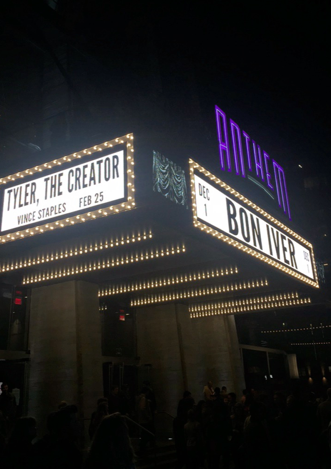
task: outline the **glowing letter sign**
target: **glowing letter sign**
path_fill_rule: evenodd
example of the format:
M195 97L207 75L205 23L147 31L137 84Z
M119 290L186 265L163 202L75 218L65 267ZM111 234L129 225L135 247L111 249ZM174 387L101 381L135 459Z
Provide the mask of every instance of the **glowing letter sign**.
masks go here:
M202 230L208 232L231 245L265 262L290 275L318 288L316 269L312 245L297 234L267 213L226 184L218 179L196 163L190 159L190 171L194 224Z
M112 142L108 142L64 157L15 175L9 176L0 180L2 184L7 183L2 192L2 198L1 233L11 233L0 237L2 242L60 227L77 223L129 209L134 207L133 167L133 149L132 134ZM46 169L54 169L38 177L30 177L35 173L39 174ZM54 172L59 166L63 166L66 162L68 167ZM28 180L22 181L25 176L30 176ZM19 230L15 234L12 230ZM16 179L19 183L13 184Z
M222 170L232 171L231 155L229 142L231 141L231 145L234 163L234 167L236 174L246 178L245 163L246 162L248 171L252 173L272 190L276 190L278 204L288 216L291 219L290 209L284 171L282 167L274 160L268 165L270 158L266 152L261 150L260 146L255 143L245 131L241 131L238 125L230 119L230 126L231 132L228 131L228 127L226 115L219 107L215 106L217 130L219 145L220 165ZM272 177L273 175L274 185L272 183ZM243 145L242 138L245 140Z

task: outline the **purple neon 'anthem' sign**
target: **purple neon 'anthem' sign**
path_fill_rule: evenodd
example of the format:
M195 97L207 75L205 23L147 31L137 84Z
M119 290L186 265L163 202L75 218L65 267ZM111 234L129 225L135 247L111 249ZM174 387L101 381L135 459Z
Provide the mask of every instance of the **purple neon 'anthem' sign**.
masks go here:
M275 160L270 159L269 155L256 144L245 131L240 129L238 125L230 118L228 127L226 115L218 106L215 106L217 129L219 145L220 164L222 170L232 172L233 163L236 174L246 178L246 168L264 183L271 191L276 191L278 204L288 216L291 219L290 209L288 197L284 170ZM230 148L230 141L232 150L233 160L231 159Z

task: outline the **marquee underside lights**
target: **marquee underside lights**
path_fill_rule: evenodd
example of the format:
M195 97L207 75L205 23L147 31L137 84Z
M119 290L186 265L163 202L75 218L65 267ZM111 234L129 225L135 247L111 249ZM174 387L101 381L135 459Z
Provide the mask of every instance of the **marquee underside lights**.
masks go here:
M266 295L243 298L232 299L225 301L212 302L204 303L199 303L193 304L189 306L189 312L193 312L208 311L218 310L223 308L243 306L279 301L290 299L294 299L299 298L299 294L296 292L285 292L277 294Z
M194 272L176 274L169 276L158 277L132 282L116 284L101 288L99 291L99 297L110 296L125 293L157 288L192 282L208 279L217 278L223 276L231 275L239 273L237 267L225 267L223 268L212 268Z
M326 341L324 342L314 342L298 343L292 343L289 345L294 346L307 346L324 345L330 345L331 343Z
M189 159L193 220L194 226L218 239L223 241L230 245L311 286L319 289L313 246L299 235L212 174L197 163Z
M135 208L134 155L133 134L126 135L74 153L52 161L0 179L0 185L7 185L2 191L2 220L0 242L2 244L56 229L115 214ZM61 164L69 166L61 171L55 171ZM73 165L74 162L85 158L86 163ZM44 176L39 176L44 170L55 170ZM31 178L34 174L38 174L38 178ZM20 183L12 185L15 180ZM27 176L29 181L23 181ZM8 230L12 231L4 234Z
M66 278L72 275L82 274L115 267L149 260L182 253L186 252L185 245L179 245L175 247L163 247L147 248L143 250L97 260L92 260L73 265L69 265L63 266L46 271L48 272L31 273L23 277L23 285L25 285L57 279Z
M190 314L190 318L193 319L218 315L229 315L238 313L255 312L265 310L286 308L290 307L299 306L303 306L311 304L311 298L292 298L290 299L285 299L276 301L267 301L263 302L262 299L259 303L257 302L252 304L248 301L244 304L236 306L231 306L225 307L218 309L208 310L208 309L191 313ZM284 293L283 297L286 295Z
M168 302L172 301L211 295L216 295L222 293L226 293L261 287L268 286L268 279L255 279L250 281L243 281L218 285L196 287L184 289L172 292L145 295L145 296L132 299L130 303L130 307L136 306L140 306Z
M46 252L34 254L18 259L4 260L0 265L0 271L1 273L40 265L74 257L105 250L112 249L153 238L153 235L151 231L142 230L125 235L116 235L96 240L82 241L78 244L73 244L69 246L56 249L54 249L50 252Z
M331 325L322 325L320 326L314 326L302 328L291 328L276 330L265 330L259 331L262 333L284 333L291 332L310 331L317 330L327 328L331 328Z

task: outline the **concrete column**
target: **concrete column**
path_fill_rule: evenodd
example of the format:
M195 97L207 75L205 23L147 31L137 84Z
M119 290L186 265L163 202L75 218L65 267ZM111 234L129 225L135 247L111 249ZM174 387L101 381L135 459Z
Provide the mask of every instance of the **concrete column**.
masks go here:
M197 319L190 319L187 305L169 305L144 307L137 310L137 339L138 353L142 364L149 363L153 366L153 383L160 410L165 410L175 416L176 406L184 390L189 390L197 402L203 398L203 387L210 379L216 387L227 386L228 392L236 392L239 396L245 386L244 377L234 317L230 316L213 316Z
M240 395L244 386L244 376L239 347L234 317L232 316L213 316L202 318L190 319L189 314L185 305L180 305L181 311L179 316L182 333L184 354L185 358L188 388L193 395L196 401L203 399L203 387L210 379L215 387L227 386L228 392L235 392Z
M72 281L43 287L39 287L32 290L30 317L29 346L31 353L29 379L28 415L34 416L37 420L41 435L45 431L47 415L57 409L59 402L63 400L78 406L80 419L88 419L95 408L97 398L103 395L101 337L99 307L97 291L97 285L81 281Z
M159 411L165 411L175 416L178 400L178 396L182 394L184 385L176 316L176 309L174 304L160 305L146 307L142 307L137 310L136 322L137 326L137 349L141 364L152 364L153 373L152 371L153 380L152 385L155 392Z

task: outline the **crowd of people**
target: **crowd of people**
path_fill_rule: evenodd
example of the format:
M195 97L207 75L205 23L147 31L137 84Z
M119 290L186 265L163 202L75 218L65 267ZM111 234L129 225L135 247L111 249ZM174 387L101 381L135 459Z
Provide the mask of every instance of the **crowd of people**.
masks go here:
M124 385L120 391L118 386L112 386L109 396L98 399L96 409L91 416L88 428L90 442L84 441L84 424L78 417L78 408L62 400L58 405L58 409L47 416L47 432L42 438L37 438L37 421L32 417L23 417L17 418L15 396L10 392L7 384L2 385L0 399L0 469L134 469L139 456L145 455L147 446L154 447L155 443L154 425L155 403L155 396L149 382L145 382L141 391L133 403L128 392L128 387ZM135 452L130 439L132 435L138 437L139 445Z
M254 391L245 390L238 400L235 393L227 391L226 387L213 389L212 383L208 382L203 391L204 398L196 404L190 392L185 391L178 405L177 416L174 422L174 431L178 460L178 468L195 469L205 468L212 469L227 469L231 468L242 469L322 469L331 468L331 387L327 392L326 400L317 397L311 392L304 400L298 390L287 396L280 392L275 392L272 396Z
M263 469L325 469L331 467L331 387L327 392L326 399L317 398L312 392L304 400L298 391L288 395L278 392L271 396L246 389L238 399L235 393L227 391L225 385L221 389L208 382L203 391L203 398L196 403L191 393L186 390L178 403L177 414L173 422L173 432L177 454L177 469ZM90 439L87 452L82 449L82 423L77 416L77 407L61 401L57 409L47 417L47 434L37 439L37 421L32 417L15 418L15 396L9 392L8 384L3 384L0 399L0 468L5 469L45 469L134 469L136 462L155 446L155 427L156 399L150 383L146 382L133 403L127 387L112 386L110 395L99 399L90 419L88 431ZM140 429L139 447L134 450L131 437L139 435L136 428Z

